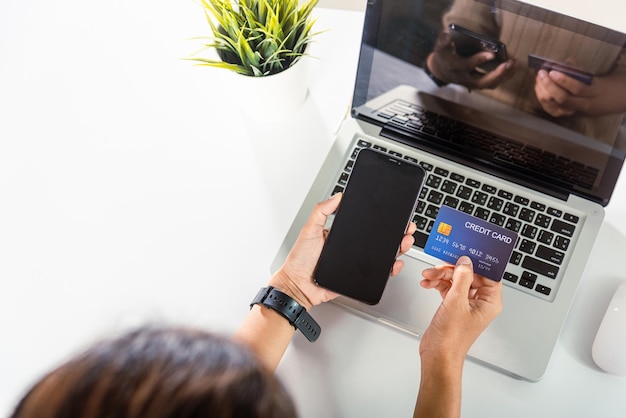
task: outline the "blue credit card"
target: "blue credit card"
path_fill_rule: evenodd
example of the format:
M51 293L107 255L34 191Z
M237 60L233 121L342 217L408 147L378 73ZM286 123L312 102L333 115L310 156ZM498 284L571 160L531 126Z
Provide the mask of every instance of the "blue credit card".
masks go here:
M454 265L460 256L466 255L472 260L475 272L495 281L500 281L502 277L518 237L517 233L447 206L441 206L431 232L424 248L424 252Z

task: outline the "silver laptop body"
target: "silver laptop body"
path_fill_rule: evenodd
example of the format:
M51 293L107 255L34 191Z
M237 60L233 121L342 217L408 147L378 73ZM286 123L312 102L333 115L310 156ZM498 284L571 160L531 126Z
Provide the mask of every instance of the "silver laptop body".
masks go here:
M349 177L351 162L360 148L373 147L418 162L427 169L429 175L414 219L419 225L415 246L404 256L405 266L401 274L389 281L380 304L369 306L341 296L335 302L350 312L419 337L428 325L441 300L437 292L423 289L419 285L422 270L442 262L424 253L422 249L438 207L446 204L519 231L520 237L505 274L503 295L504 311L478 339L469 353L471 359L520 379L539 381L545 373L582 275L604 215L604 210L624 161L622 144L623 126L617 131L615 141L600 141L556 123L551 119L530 114L458 86L437 87L422 71L419 51L408 59L400 53L423 43L423 57L432 45L422 39L435 39L437 30L435 24L450 6L450 1L423 2L429 5L401 0L378 0L368 2L352 114L345 119L329 152L271 266L272 272L279 268L316 203L341 190ZM551 171L539 173L534 165L516 168L501 153L502 145L472 153L475 130L494 133L498 139L510 139L531 151L539 149L547 157L557 156L564 161L576 160L574 167L593 167L591 178L583 173L569 191L561 178L550 182ZM497 13L517 13L538 22L581 22L516 1L496 2L474 0L478 8L488 6ZM441 139L418 127L434 114L444 127L456 126L454 133L443 127L441 135L462 135L459 140ZM606 30L618 43L626 40L625 35ZM513 158L523 153L513 146ZM433 5L439 3L439 12L433 13ZM425 120L414 113L428 113Z

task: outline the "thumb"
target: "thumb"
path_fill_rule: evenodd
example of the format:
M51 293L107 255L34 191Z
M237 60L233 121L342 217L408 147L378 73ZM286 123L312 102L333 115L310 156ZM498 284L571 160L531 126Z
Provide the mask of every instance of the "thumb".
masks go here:
M337 210L342 197L342 193L337 193L330 198L324 201L317 204L313 212L310 217L310 222L314 224L323 226L326 222L327 217Z
M451 288L449 292L451 292L456 295L461 295L466 298L473 281L473 265L471 259L466 256L461 256L457 261L453 274Z

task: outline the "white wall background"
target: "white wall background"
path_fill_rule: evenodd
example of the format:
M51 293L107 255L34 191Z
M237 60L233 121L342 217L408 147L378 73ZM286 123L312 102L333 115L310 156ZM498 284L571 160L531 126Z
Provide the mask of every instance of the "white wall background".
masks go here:
M366 0L319 0L319 6L322 7L333 8L351 10L365 10Z

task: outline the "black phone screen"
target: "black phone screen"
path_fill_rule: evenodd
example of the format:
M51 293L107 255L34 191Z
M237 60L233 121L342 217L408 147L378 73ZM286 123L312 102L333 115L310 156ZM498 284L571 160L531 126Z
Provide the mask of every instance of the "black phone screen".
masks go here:
M314 273L314 279L317 284L338 293L369 304L377 304L381 298L399 249L400 244L414 211L425 176L424 169L418 165L369 149L364 149L359 152L327 238Z
M507 60L506 46L498 40L472 31L455 24L450 24L449 27L451 36L454 43L457 54L464 57L468 57L480 52L486 51L494 54L494 59L481 64L479 68L487 72L492 71L499 65Z

